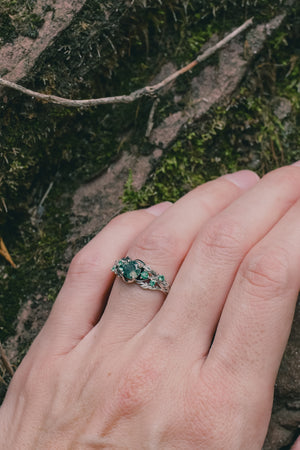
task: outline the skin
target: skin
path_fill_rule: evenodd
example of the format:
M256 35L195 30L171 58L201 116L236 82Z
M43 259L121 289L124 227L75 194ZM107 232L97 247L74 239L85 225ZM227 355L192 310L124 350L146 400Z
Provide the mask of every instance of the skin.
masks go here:
M228 175L196 188L174 204L162 203L149 209L126 213L114 219L85 247L73 258L66 280L47 321L14 376L0 411L0 449L165 449L236 449L251 450L262 448L270 419L275 379L289 335L300 285L300 162L295 165L278 169L260 179L254 172L243 171ZM127 285L110 271L114 261L126 255L143 260L159 273L163 274L172 286L168 296L156 291L146 291L134 284Z

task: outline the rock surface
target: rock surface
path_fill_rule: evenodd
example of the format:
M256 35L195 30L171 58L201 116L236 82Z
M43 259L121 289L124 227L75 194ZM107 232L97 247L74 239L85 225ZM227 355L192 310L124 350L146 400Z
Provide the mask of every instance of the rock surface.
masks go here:
M47 6L49 10L43 16L44 23L40 30L36 39L32 39L28 37L20 36L11 43L6 44L0 48L0 75L4 78L10 81L18 81L29 74L37 59L45 49L49 48L56 38L70 23L73 18L84 5L87 0L75 0L71 1L65 0L46 0L48 1L39 0L36 5L32 13L40 15Z
M266 40L280 25L284 19L285 15L281 14L274 18L268 23L259 25L247 33L246 38L238 38L230 42L219 54L219 65L207 65L197 77L193 78L190 93L190 98L189 107L170 115L151 132L149 141L158 146L165 148L173 142L181 129L185 125L199 119L208 112L210 108L224 100L232 95L249 68L254 59L262 49ZM216 35L207 45L212 47L217 41Z
M122 211L123 205L120 196L122 192L130 170L132 169L133 185L138 189L144 184L152 168L151 161L154 155L148 156L142 156L134 152L129 153L125 152L117 162L111 165L105 174L98 178L80 187L76 192L73 198L73 206L72 211L74 218L74 223L71 240L73 241L81 237L94 235L115 216Z
M264 450L271 450L275 449L288 448L300 432L300 350L299 346L300 340L300 331L299 327L300 315L300 302L298 298L298 302L292 328L291 334L289 340L279 372L276 383L275 396L272 418L270 423L268 435L265 443Z

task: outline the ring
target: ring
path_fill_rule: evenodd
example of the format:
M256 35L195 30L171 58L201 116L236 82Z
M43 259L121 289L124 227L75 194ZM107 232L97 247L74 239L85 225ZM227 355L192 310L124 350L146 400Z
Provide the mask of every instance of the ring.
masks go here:
M167 294L170 287L164 276L157 273L142 261L138 259L133 260L127 256L115 262L115 263L111 270L125 282L128 283L134 283L138 284L141 288L145 289L154 290L159 290Z

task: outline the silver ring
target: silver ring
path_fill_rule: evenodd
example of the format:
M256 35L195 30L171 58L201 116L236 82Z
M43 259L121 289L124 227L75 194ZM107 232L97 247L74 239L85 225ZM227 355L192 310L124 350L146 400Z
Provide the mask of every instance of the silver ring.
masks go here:
M157 273L142 261L138 259L133 260L127 256L115 262L115 263L111 270L125 282L128 283L134 283L138 284L141 288L151 290L159 290L167 294L169 291L170 287L164 276Z

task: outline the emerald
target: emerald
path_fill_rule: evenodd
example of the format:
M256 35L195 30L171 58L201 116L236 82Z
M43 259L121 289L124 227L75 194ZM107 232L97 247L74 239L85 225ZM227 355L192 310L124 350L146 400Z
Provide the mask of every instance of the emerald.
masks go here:
M140 274L141 273L141 269L138 266L135 261L123 262L125 261L122 262L123 268L123 275L126 280L133 280L137 278Z
M159 274L153 270L140 259L133 260L127 256L115 262L111 270L120 278L127 283L137 283L142 289L146 289L159 290L166 294L169 292L169 284L165 280L165 276Z
M142 271L140 275L140 278L144 280L147 280L149 276L149 273L146 271Z

